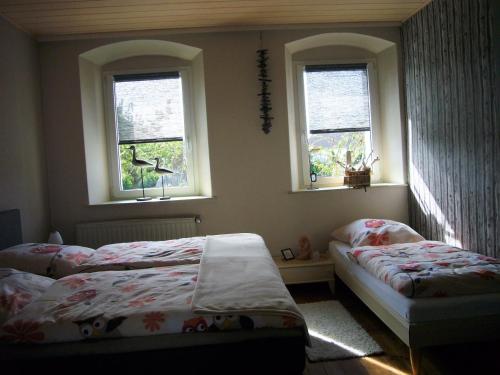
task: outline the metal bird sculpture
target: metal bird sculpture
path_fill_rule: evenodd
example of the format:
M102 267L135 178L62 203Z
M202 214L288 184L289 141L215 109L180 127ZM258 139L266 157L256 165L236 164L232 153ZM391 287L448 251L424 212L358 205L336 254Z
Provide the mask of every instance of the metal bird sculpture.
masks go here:
M154 169L157 174L161 175L162 181L162 197L158 198L161 200L165 200L170 199L170 196L165 196L164 191L164 175L173 173L174 172L165 168L161 168L159 165L160 161L160 158L156 157L155 159L156 161L156 165Z
M142 197L135 200L140 201L147 201L153 199L150 197L146 197L145 194L144 190L143 173L143 168L148 168L153 166L153 164L144 160L137 159L136 156L136 149L134 145L133 145L129 147L131 149L133 153L132 158L132 164L137 167L140 167L141 173L141 175Z

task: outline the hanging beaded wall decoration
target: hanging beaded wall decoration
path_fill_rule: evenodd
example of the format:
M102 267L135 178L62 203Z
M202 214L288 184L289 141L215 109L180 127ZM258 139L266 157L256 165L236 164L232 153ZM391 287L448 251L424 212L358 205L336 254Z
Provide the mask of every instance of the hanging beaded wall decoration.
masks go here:
M270 131L272 126L271 121L274 118L270 116L270 111L272 110L270 97L270 93L268 90L269 83L272 81L268 77L267 68L268 54L268 50L262 48L257 50L258 59L257 64L259 71L258 79L261 84L261 90L259 94L261 103L260 104L260 109L261 113L260 117L262 120L262 129L267 135Z

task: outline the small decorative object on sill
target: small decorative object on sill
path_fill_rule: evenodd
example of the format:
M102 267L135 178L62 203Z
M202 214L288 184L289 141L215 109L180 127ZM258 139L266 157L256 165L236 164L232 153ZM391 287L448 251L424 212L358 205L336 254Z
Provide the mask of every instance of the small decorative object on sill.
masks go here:
M52 244L56 244L61 245L63 244L63 240L60 234L57 230L53 229L52 229L49 234L49 236L47 242L47 243Z
M371 185L371 178L372 166L381 159L377 156L375 158L372 150L368 156L368 157L362 159L360 166L356 169L352 164L352 159L351 151L346 151L346 164L344 165L340 162L337 161L337 163L345 168L344 185L354 188L363 188L366 193L366 188Z
M317 182L317 174L315 172L311 172L310 175L310 185L308 189L311 190L318 189L317 187L313 186L313 183Z
M299 254L297 255L297 259L302 260L306 260L311 259L313 253L311 243L309 238L307 235L303 235L298 239L299 245Z
M272 126L271 120L274 118L270 116L270 111L272 110L270 96L271 94L268 90L268 86L271 81L268 77L267 68L267 62L269 58L267 49L262 48L262 33L260 33L260 42L261 48L257 50L258 59L257 60L257 64L259 71L258 79L261 85L261 90L259 94L261 102L260 107L261 114L260 117L262 120L262 129L267 135L270 131Z
M366 187L370 187L371 177L370 175L371 171L369 167L368 169L360 171L356 171L348 170L345 171L344 181L344 185L354 188L364 188L366 192Z
M132 160L132 164L137 167L140 167L141 173L141 175L142 197L135 200L140 201L147 201L152 199L151 197L147 197L146 198L144 189L143 172L143 168L149 168L153 166L154 165L144 160L137 159L136 156L136 149L134 145L133 145L129 147L132 150L133 154Z
M314 147L310 149L309 154L309 163L310 175L309 173L310 181L310 186L306 189L311 190L312 190L319 189L312 184L316 182L317 182L317 175L315 171L314 170L313 165L311 159L311 153L313 153L317 152L321 150L319 147Z
M170 199L170 196L165 196L164 187L164 175L168 174L172 174L173 172L165 168L163 168L159 167L160 158L156 157L155 160L156 160L156 164L155 169L154 169L157 174L161 175L162 183L162 197L158 198L161 200L165 200Z

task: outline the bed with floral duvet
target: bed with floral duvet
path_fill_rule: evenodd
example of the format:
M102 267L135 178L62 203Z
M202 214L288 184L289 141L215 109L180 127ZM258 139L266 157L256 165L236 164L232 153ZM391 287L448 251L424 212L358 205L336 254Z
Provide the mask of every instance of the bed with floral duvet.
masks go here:
M500 260L474 252L468 251L437 241L429 241L425 239L412 229L404 224L390 220L372 219L362 219L336 230L333 235L338 240L349 243L352 247L346 252L350 259L362 267L372 275L390 286L398 292L409 298L438 297L495 293L500 293Z
M100 342L138 337L163 337L168 348L169 337L204 335L269 330L273 332L292 330L301 332L303 344L307 341L307 332L303 318L283 283L276 267L261 237L253 234L207 236L198 264L191 264L191 258L184 264L178 259L176 265L127 270L88 272L79 272L56 280L11 269L0 272L0 310L4 309L3 320L0 330L0 346L5 349L3 353L12 353L12 348L50 346L59 343Z
M400 293L409 298L440 297L494 293L500 293L500 260L454 247L438 241L418 241L420 242L372 246L364 246L352 248L348 253L352 260Z
M335 274L409 347L413 373L418 375L420 367L420 351L422 347L498 339L500 335L500 260L474 252L468 251L436 241L428 241L410 227L400 222L384 219L360 219L333 231L329 249L335 261Z

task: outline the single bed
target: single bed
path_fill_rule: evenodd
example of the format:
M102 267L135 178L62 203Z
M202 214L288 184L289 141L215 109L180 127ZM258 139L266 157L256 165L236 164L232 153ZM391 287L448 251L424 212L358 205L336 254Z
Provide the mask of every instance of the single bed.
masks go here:
M423 347L473 341L482 341L500 338L500 294L496 293L477 295L448 297L444 298L407 298L354 262L347 255L347 251L351 250L351 246L343 242L333 240L329 245L329 250L335 262L335 274L379 317L410 349L413 371L418 374L419 366L420 349Z
M305 364L305 345L307 341L307 332L302 318L282 281L262 238L255 234L212 236L212 244L204 249L202 259L197 252L198 264L179 264L172 266L126 271L102 271L76 274L56 280L42 296L30 303L17 315L8 320L1 328L0 360L10 362L18 368L46 366L49 370L54 364L73 365L77 361L89 369L95 368L90 363L113 370L117 367L143 369L162 363L168 368L193 373L212 370L233 373L236 367L240 373L252 373L270 370L298 374L302 372ZM85 339L97 316L107 312L106 330L113 319L113 328L106 332L107 338ZM40 320L29 340L25 340L25 329L33 329L33 325L23 324L36 319ZM9 214L7 221L18 221L10 227L20 231L18 216ZM6 234L8 246L16 243L13 236ZM32 341L22 344L5 343L16 341ZM229 322L229 330L225 329L224 321ZM168 279L153 281L166 275ZM90 303L100 299L100 304ZM152 314L149 321L146 314ZM186 263L196 263L189 259Z

